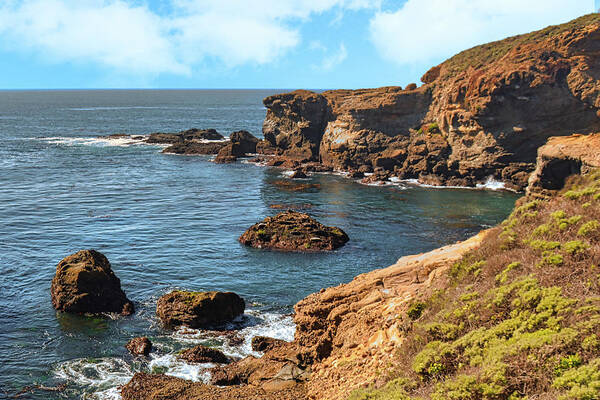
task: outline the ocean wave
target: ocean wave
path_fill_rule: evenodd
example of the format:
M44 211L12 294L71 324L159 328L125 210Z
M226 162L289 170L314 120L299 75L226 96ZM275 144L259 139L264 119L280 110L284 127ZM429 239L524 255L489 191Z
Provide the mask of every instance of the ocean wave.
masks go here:
M65 382L68 386L81 393L83 399L104 400L121 400L119 387L127 383L136 372L142 371L158 373L198 382L208 383L211 377L209 369L217 365L212 363L190 364L178 358L177 354L180 349L202 344L215 347L230 357L238 359L251 355L258 357L262 354L252 350L251 345L252 338L256 336L266 336L289 341L293 340L295 329L292 316L255 310L247 310L244 315L223 328L235 330L235 334L242 342L231 343L223 338L223 332L181 328L177 331L167 335L153 339L153 350L148 360L141 361L137 358L130 361L117 357L83 358L66 361L57 365L54 370L54 377Z
M110 146L125 147L143 145L164 147L164 145L149 144L144 141L148 136L140 135L139 137L144 139L134 139L130 136L124 137L59 137L61 136L53 137L44 137L36 138L34 139L51 144L71 146L91 146L106 147Z

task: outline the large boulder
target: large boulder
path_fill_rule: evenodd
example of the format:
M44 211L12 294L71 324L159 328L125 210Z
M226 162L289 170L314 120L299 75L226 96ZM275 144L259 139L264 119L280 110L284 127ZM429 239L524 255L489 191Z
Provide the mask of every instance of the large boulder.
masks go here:
M333 250L344 245L349 239L346 233L339 228L326 226L318 222L306 214L289 210L272 217L267 217L261 222L250 227L239 239L242 244L257 248L262 248L293 251L312 251Z
M205 328L232 321L236 317L243 314L245 307L245 302L241 297L232 292L202 292L174 291L162 296L157 303L157 314L163 323L165 327L173 329L179 326L186 326L192 328Z
M139 355L148 356L152 348L152 344L150 340L146 337L136 337L127 342L125 346L128 351L133 355Z
M216 349L208 347L201 345L199 345L192 348L185 350L179 354L178 358L179 358L190 363L213 363L226 364L232 361L222 352Z
M231 142L222 147L219 151L214 161L217 163L231 163L236 161L238 157L241 157L245 155L240 144L236 142Z
M225 138L214 129L199 129L194 128L176 133L165 133L161 132L151 133L146 141L147 143L154 144L173 144L188 141L203 141L210 140L215 141L224 139Z
M230 141L233 143L237 143L240 145L240 149L243 154L253 153L257 153L256 147L260 140L245 130L233 132L230 136Z
M93 313L112 312L130 316L134 311L134 305L126 296L121 287L119 278L115 275L107 258L102 254L94 250L82 250L65 258L57 265L56 272L51 285L51 295L54 308L61 311L75 313Z

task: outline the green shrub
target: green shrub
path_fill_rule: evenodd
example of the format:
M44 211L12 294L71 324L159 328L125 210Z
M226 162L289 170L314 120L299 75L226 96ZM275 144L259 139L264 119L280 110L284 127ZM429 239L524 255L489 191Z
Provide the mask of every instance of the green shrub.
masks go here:
M588 236L592 233L596 232L600 227L600 223L596 220L592 220L583 224L580 228L577 233L578 236Z
M416 320L421 317L422 313L426 307L426 304L422 302L413 302L409 307L407 311L407 314L410 319L415 320Z

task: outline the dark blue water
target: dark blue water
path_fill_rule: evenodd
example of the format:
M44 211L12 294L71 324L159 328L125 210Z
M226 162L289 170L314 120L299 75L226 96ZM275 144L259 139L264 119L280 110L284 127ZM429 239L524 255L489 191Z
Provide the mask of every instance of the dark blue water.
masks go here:
M259 333L291 339L294 330L290 315L293 304L313 291L350 280L357 274L392 264L403 255L421 252L462 239L505 218L517 196L506 191L431 189L408 186L368 187L336 175L313 175L308 182L321 184L320 189L309 192L290 192L273 182L288 179L281 170L247 164L217 165L204 156L190 157L160 154L160 147L93 140L96 136L115 133L145 134L156 131L177 131L193 127L214 128L224 134L244 128L259 136L265 112L261 99L274 91L86 91L0 92L0 399L4 391L13 394L30 384L50 386L66 383L66 390L59 393L38 391L24 398L118 398L116 386L126 382L136 370L157 370L196 380L206 379L204 366L190 366L175 360L174 351L196 343L215 344L230 355L248 355L250 337ZM65 256L83 248L94 248L107 255L129 298L136 302L137 314L127 318L90 318L57 314L51 306L49 288L57 263ZM232 290L242 295L250 306L247 315L237 324L245 341L243 346L231 346L214 335L198 333L191 335L163 331L153 315L157 297L174 288L197 290ZM325 224L342 227L352 240L339 251L320 254L281 253L248 249L236 240L249 225L277 212L271 204L309 204L307 212ZM123 345L131 336L148 335L157 345L150 362L135 361L127 355Z

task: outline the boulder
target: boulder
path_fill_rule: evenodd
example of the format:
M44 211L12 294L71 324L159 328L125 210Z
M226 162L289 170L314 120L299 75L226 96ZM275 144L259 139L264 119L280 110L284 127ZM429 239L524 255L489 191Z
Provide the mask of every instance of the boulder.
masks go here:
M94 313L112 312L130 316L134 311L134 305L126 296L121 287L119 278L115 275L107 258L102 254L94 250L82 250L61 260L56 268L56 272L51 285L51 297L54 308L61 311L75 313Z
M251 347L253 351L261 352L265 352L269 350L274 348L274 347L283 345L287 343L286 341L269 337L261 336L254 336L251 341Z
M346 233L339 228L326 226L318 222L306 214L290 210L267 218L251 227L238 239L242 244L257 248L293 251L316 251L333 250L344 245L349 239Z
M233 132L230 136L230 141L233 143L238 143L241 151L244 155L250 153L256 153L257 144L261 141L260 140L245 130Z
M163 323L165 327L173 329L179 326L186 326L190 328L205 328L229 322L243 313L245 309L245 303L243 299L235 293L229 292L202 292L174 291L162 296L157 303L157 314Z
M199 345L192 348L185 350L179 354L179 356L177 357L190 363L215 363L226 364L232 361L222 352L216 349L208 347L201 345Z
M232 142L227 144L220 149L214 161L217 163L231 163L236 161L238 157L241 157L245 155L240 144L236 142Z
M152 344L150 340L146 337L137 337L130 340L125 346L130 353L134 355L139 355L148 356L152 348Z
M292 179L304 179L309 177L304 172L304 171L300 169L298 169L294 171L290 177Z

